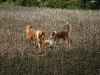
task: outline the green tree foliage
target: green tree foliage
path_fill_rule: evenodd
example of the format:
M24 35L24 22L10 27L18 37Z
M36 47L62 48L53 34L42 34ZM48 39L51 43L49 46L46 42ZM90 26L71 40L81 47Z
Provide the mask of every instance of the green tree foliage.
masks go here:
M51 0L53 1L49 0L48 1L48 7L54 8L58 8L58 0Z
M20 2L19 0L19 5L24 6L39 6L39 2L36 0L21 0Z
M63 8L67 8L68 2L69 1L64 0L60 0L58 3L58 7Z
M51 0L53 1L49 0L48 3L48 7L57 8L67 8L67 1L65 0Z
M0 4L3 2L0 0Z
M81 0L69 0L68 3L67 8L70 9L80 9L82 4L80 3L82 3Z
M100 9L100 0L96 0L95 4L93 5L93 9Z
M94 0L96 2L92 2L90 1L94 1L92 0L0 0L0 4L6 4L4 3L8 4L15 5L15 4L23 6L38 6L42 7L40 6L45 7L56 8L60 8L64 9L62 8L73 9L100 9L100 0Z

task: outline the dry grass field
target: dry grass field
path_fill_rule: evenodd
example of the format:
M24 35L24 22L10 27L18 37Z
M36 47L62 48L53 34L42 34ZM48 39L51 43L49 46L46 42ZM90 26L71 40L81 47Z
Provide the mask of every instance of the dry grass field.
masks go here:
M100 73L100 10L93 11L91 10L81 10L53 9L47 8L27 7L20 7L0 6L0 75L99 75ZM67 29L66 25L65 25L67 21L71 24L72 28L70 35L73 42L68 48L68 45L64 46L62 45L64 44L58 44L59 47L55 48L51 50L50 48L44 49L39 50L39 49L35 47L31 42L30 44L26 38L26 30L25 28L27 24L31 24L36 30L38 30L42 29L46 31L46 39L48 39L49 35L48 35L50 31L56 30L60 30Z

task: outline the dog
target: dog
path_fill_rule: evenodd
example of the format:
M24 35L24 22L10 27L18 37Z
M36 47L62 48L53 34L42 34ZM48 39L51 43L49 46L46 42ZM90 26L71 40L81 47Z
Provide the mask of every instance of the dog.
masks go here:
M61 39L65 41L66 40L67 40L69 44L71 42L72 44L72 40L70 38L69 33L71 30L71 25L68 23L66 23L68 29L67 30L63 30L55 31L50 32L50 38L52 39L53 37L55 44L61 40Z
M33 41L34 44L35 42L38 46L39 49L40 47L40 42L44 41L45 35L45 31L43 30L38 30L32 29L34 28L30 25L28 25L27 24L26 29L27 36L26 37L30 40L28 41Z
M53 42L50 40L46 40L42 42L40 46L42 48L49 48L47 47L52 48L53 48Z

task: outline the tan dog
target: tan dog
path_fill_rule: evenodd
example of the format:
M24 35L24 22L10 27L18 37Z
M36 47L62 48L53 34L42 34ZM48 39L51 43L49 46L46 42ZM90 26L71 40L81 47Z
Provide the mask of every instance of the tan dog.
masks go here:
M67 40L69 44L70 41L72 44L72 40L70 38L69 33L71 29L71 25L69 23L65 23L67 24L67 28L69 29L65 30L55 31L50 32L50 38L53 38L55 43L60 41L60 39L63 39L64 41Z
M27 25L26 27L27 37L29 40L30 41L31 41L35 42L38 46L40 49L40 42L44 41L45 33L45 31L43 30L35 31L37 30L33 29L31 25Z
M40 46L42 48L48 48L48 47L52 48L53 46L53 42L50 40L46 40L42 42Z

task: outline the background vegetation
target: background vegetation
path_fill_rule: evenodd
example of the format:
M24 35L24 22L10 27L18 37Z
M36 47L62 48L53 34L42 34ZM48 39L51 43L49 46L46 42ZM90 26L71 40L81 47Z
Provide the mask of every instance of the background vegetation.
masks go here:
M0 3L4 5L7 5L20 6L18 5L23 6L32 6L45 7L56 8L60 8L64 9L62 8L73 9L100 9L100 0L1 0Z
M98 10L94 11L94 10L76 10L56 9L47 8L29 7L24 7L0 6L0 75L99 75L100 73L100 11ZM26 30L25 28L27 24L31 24L34 28L38 30L43 29L46 31L46 39L48 39L49 35L49 31L58 30L67 29L66 25L65 25L67 21L71 24L72 28L70 35L73 42L68 48L67 44L66 46L63 46L63 44L58 44L58 47L56 47L53 49L52 50L48 48L46 49L42 49L40 50L35 47L31 42L30 44L26 38Z

